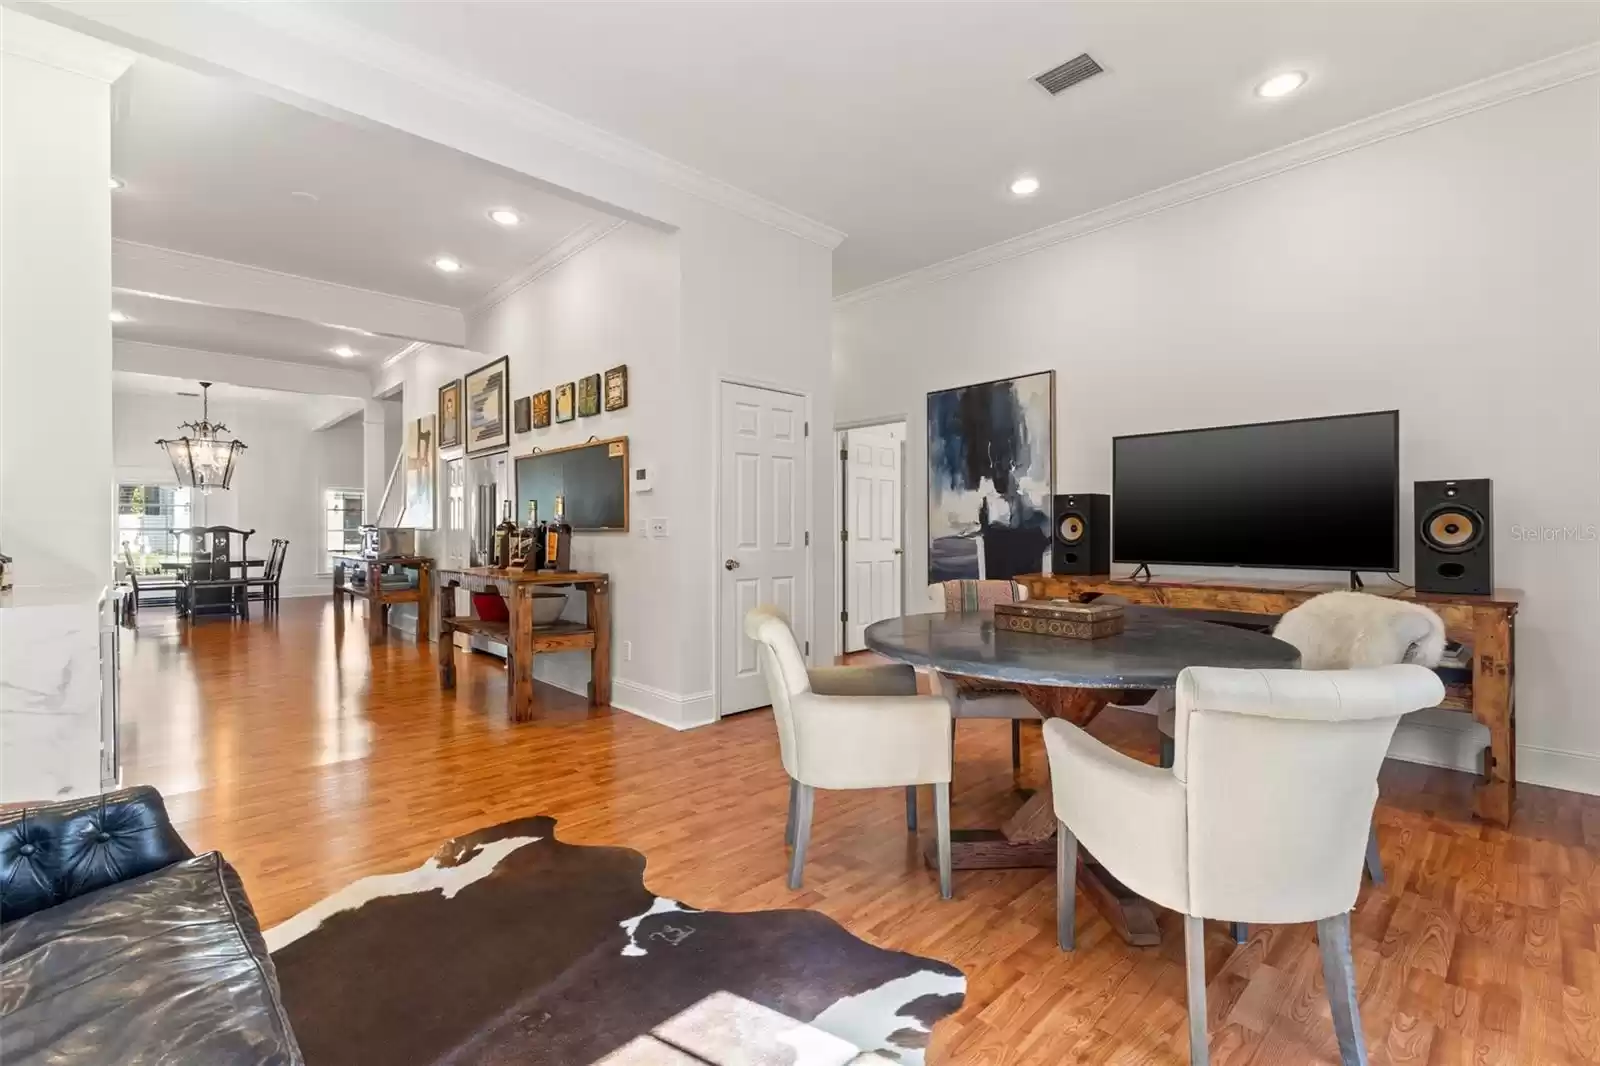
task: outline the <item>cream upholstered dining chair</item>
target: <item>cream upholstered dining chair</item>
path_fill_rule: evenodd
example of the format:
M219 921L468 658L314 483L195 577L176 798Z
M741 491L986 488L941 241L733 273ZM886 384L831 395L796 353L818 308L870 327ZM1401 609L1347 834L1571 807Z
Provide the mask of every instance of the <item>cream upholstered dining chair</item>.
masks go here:
M933 678L937 690L948 696L954 719L1009 719L1011 723L1011 747L1013 772L1021 768L1021 722L1043 720L1040 712L1011 685L945 677L934 671ZM930 584L927 588L927 613L956 613L990 609L998 602L1012 603L1019 597L1017 584L1007 580L958 580Z
M942 898L952 898L949 802L952 715L948 700L940 695L917 695L915 671L908 665L807 668L787 620L778 609L763 606L751 610L745 617L745 632L757 644L759 664L771 697L783 765L792 782L786 840L793 848L788 883L792 890L801 886L816 789L833 790L905 787L908 830L916 830L916 787L933 784L940 891Z
M1437 675L1418 665L1338 671L1254 670L1190 667L1177 678L1175 762L1169 770L1153 767L1115 751L1064 720L1044 724L1058 826L1058 940L1065 951L1074 947L1076 854L1080 842L1127 888L1184 915L1191 1064L1207 1063L1203 919L1274 924L1316 922L1326 986L1343 1063L1366 1063L1355 988L1348 916L1360 888L1361 862L1377 797L1377 774L1401 715L1437 704L1445 694Z

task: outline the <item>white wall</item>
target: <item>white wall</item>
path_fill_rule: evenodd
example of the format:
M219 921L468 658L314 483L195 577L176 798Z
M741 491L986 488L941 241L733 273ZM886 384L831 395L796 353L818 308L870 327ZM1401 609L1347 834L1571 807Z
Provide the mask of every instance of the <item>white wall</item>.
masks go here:
M947 280L838 307L835 319L836 412L841 422L909 413L907 565L912 576L926 572L925 392L1047 367L1057 370L1057 487L1063 491L1108 491L1111 437L1117 434L1395 407L1401 409L1403 530L1409 531L1411 480L1484 476L1494 478L1497 583L1527 593L1517 624L1519 776L1600 793L1600 719L1592 710L1600 673L1593 622L1600 590L1600 542L1514 540L1512 527L1600 525L1600 79L1590 78L1504 103ZM1435 731L1431 747L1411 734L1411 754L1459 763L1474 744L1466 735ZM1459 731L1465 717L1436 713L1429 720ZM1402 535L1404 573L1411 573L1411 536Z
M359 414L321 431L312 428L293 404L274 401L246 401L213 397L210 406L212 420L227 423L231 435L247 444L237 463L231 489L214 491L203 501L204 522L256 530L250 541L251 556L264 559L273 537L290 540L281 586L283 596L328 595L332 578L323 575L324 514L322 492L329 488L362 488L362 426ZM118 390L113 403L114 458L118 482L138 480L156 484L173 483L172 469L155 439L177 435L179 422L199 418L199 400Z

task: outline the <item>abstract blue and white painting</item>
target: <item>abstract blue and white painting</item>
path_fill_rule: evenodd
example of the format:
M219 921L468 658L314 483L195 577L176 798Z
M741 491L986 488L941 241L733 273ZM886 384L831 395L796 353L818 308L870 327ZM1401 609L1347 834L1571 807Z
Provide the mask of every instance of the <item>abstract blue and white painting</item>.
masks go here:
M1039 373L929 393L927 397L928 466L928 583L964 579L1004 579L1041 570L1043 555L1049 543L1053 487L1054 371Z

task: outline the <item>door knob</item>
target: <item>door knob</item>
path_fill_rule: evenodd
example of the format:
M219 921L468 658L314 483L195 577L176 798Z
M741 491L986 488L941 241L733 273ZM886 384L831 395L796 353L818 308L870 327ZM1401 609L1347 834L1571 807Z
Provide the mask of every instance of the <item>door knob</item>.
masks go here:
M899 548L893 549L893 554L897 556L903 555L903 549Z
M736 559L727 559L724 564L725 569L731 571L739 568L741 564Z

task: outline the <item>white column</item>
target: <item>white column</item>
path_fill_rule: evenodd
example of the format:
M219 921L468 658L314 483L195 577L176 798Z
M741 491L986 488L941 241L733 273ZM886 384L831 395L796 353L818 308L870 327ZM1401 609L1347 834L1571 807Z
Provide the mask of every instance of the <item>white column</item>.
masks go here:
M382 400L366 400L363 413L363 522L376 525L378 506L383 494L389 471L386 444L386 405Z
M0 551L13 558L14 592L0 608L0 802L93 794L100 784L100 662L97 599L111 579L115 524L112 440L110 142L110 85L134 61L131 52L10 10L0 10L0 450Z

